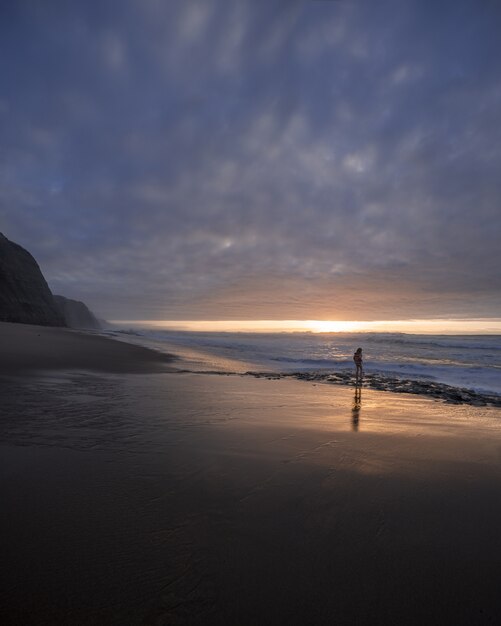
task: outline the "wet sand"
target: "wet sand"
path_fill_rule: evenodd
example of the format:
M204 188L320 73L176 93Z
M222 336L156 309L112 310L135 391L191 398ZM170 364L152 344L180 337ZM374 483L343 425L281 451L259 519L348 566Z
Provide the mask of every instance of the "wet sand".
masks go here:
M59 328L0 322L0 374L17 374L36 371L74 369L108 372L123 372L148 373L166 371L174 357L140 347L112 340L96 333Z
M451 404L469 404L473 406L490 406L501 407L501 396L493 393L480 393L468 388L460 388L430 380L413 380L378 374L365 374L362 381L357 382L353 373L349 371L337 372L296 372L282 373L254 372L250 371L246 374L259 378L294 378L305 381L338 385L348 385L391 392L426 396L431 398L438 399Z
M0 621L4 624L290 625L495 624L500 616L501 499L501 410L488 407L450 406L424 398L363 389L359 398L351 388L298 381L170 373L138 375L46 371L45 376L2 377L0 498L2 502L2 566L4 581L0 589Z

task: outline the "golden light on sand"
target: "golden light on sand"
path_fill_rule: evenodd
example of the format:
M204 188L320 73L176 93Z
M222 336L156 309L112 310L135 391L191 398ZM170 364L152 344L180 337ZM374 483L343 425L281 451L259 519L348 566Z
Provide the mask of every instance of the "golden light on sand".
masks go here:
M111 323L123 326L182 331L209 332L299 332L326 333L355 332L375 332L431 334L501 334L501 318L492 319L459 320L455 319L411 320L347 321L325 320L116 320Z

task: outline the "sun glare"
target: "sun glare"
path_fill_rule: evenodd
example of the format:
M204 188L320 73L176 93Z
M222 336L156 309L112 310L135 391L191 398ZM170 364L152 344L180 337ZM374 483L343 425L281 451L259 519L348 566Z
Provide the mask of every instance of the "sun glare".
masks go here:
M392 332L435 334L501 334L501 319L464 320L436 319L434 320L351 321L315 320L140 320L116 320L111 323L123 326L157 329L203 332L301 332L324 333L357 332Z
M361 322L339 321L329 321L309 320L305 322L306 327L313 332L320 333L351 332L355 332L360 329Z

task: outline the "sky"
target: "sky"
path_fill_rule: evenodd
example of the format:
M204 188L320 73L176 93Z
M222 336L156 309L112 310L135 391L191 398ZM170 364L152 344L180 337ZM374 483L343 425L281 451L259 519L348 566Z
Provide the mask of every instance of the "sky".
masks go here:
M53 292L84 301L102 318L132 320L377 320L501 318L501 4L496 0L470 1L382 0L66 0L0 1L0 232L28 249L36 258Z

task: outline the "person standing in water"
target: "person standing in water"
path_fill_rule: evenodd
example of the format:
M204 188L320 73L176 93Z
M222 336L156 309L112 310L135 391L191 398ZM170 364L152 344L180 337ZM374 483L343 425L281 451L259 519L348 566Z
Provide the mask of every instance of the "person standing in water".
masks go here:
M356 383L358 383L362 381L363 373L363 365L362 348L358 348L354 354L353 359L355 363L356 367Z

